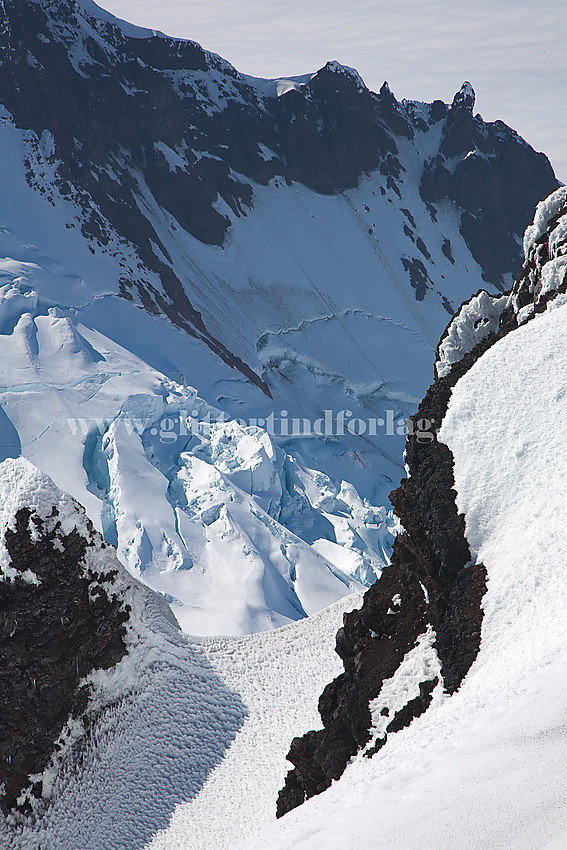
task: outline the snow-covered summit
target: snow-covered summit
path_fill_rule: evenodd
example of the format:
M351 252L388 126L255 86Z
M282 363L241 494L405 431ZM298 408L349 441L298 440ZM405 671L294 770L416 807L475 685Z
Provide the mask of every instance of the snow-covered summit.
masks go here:
M354 80L360 91L367 91L367 87L356 69L347 66L335 60L331 60L324 65L324 70L327 70L337 74L342 74Z

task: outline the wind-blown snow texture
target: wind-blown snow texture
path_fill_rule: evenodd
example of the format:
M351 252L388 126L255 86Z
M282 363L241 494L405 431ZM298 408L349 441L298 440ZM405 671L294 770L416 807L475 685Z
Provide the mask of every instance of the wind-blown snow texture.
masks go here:
M130 577L117 561L111 547L102 548L100 539L89 549L85 564L92 569L118 570L113 589L131 608L127 624L125 657L109 670L94 670L83 682L92 686L87 713L93 720L86 732L80 717L69 721L58 740L62 747L46 770L34 779L43 781L43 799L30 798L34 813L27 817L15 814L0 822L0 843L15 850L56 847L60 850L99 850L144 848L156 833L167 828L182 831L184 846L211 848L221 840L227 847L238 836L270 818L274 797L286 771L285 754L290 736L300 733L315 721L316 694L327 677L335 674L340 664L329 640L344 611L360 602L360 597L347 597L321 613L285 628L241 638L187 638L178 628L162 598ZM19 508L26 505L35 516L48 519L56 506L61 538L74 529L89 537L85 514L69 496L62 494L45 475L22 459L9 459L0 464L1 540ZM239 810L227 819L227 796L239 798ZM12 578L4 547L1 552L3 581Z
M488 574L480 652L457 694L447 697L436 687L429 709L408 728L389 734L388 745L371 759L358 756L330 789L280 820L272 830L253 837L273 816L274 795L285 771L284 756L290 737L314 723L315 694L339 666L328 639L352 599L294 625L250 637L187 639L168 622L158 598L121 573L120 586L127 587L133 610L127 657L112 671L93 677L103 712L79 765L68 763L43 777L55 793L41 820L2 825L9 846L31 848L48 845L66 848L122 846L167 848L290 847L342 847L347 842L396 848L431 846L509 847L527 848L560 846L567 833L562 807L566 755L563 722L567 698L564 673L564 528L562 447L567 436L567 415L562 377L567 366L567 308L560 294L543 312L493 345L456 384L440 436L454 454L458 508L465 513L467 536L474 558L485 564ZM71 501L22 460L6 460L1 468L6 522L24 501L42 514L57 504L64 522L84 522ZM393 678L384 683L383 701L393 710L413 695L419 679L439 672L430 634L423 635ZM554 261L553 252L539 248L547 240L562 252L562 220L554 216L530 253L525 267ZM116 564L108 549L96 556ZM382 714L374 717L375 733L379 736ZM227 817L237 797L239 812Z
M472 848L560 848L567 839L564 799L567 746L564 723L567 700L565 669L566 626L564 612L567 585L564 566L566 558L564 487L567 408L564 379L567 362L567 307L561 286L548 304L537 299L547 263L554 265L565 249L565 193L562 189L538 206L535 227L527 230L527 263L510 301L518 309L531 292L539 314L492 345L456 383L438 438L453 453L457 506L463 513L473 563L484 564L488 574L480 651L457 693L449 697L436 688L430 708L408 728L388 737L388 744L370 760L358 756L330 789L289 814L257 841L242 841L241 847L339 848L348 843L371 847L402 848L466 846Z
M397 103L387 87L373 96L354 72L332 63L311 78L272 83L247 79L197 46L118 27L95 7L65 0L0 4L0 42L11 62L2 67L0 246L1 443L8 491L28 458L81 503L131 573L167 596L187 634L275 630L239 638L189 638L165 618L162 599L121 572L121 582L135 602L128 656L96 682L110 696L81 760L50 775L54 797L40 821L0 827L23 847L163 847L234 847L270 822L290 740L316 723L315 697L340 666L330 647L341 614L353 602L350 591L373 581L387 561L395 521L384 506L386 493L402 474L403 421L428 386L436 341L454 308L489 279L499 292L511 279L521 234L538 196L556 185L546 160L503 125L472 116L473 90L466 83L451 104ZM486 597L487 642L458 695L448 700L437 688L428 711L372 760L356 759L338 785L284 820L256 846L338 846L379 834L405 850L422 835L454 845L454 817L472 823L488 847L514 825L526 847L560 836L556 804L564 755L557 727L566 699L559 680L561 625L544 647L560 605L561 524L537 507L560 498L560 474L542 465L561 453L563 433L537 418L540 389L547 416L562 414L563 392L551 364L564 368L559 302L511 335L538 349L524 364L522 386L507 373L520 357L520 344L504 339L464 379L460 408L492 423L473 452L487 496L483 505L466 459L472 450L459 415L444 435L456 457L459 498L473 517L472 538L495 577ZM352 411L352 418L384 420L376 437L347 432L336 437L271 438L264 429L270 413L316 419L327 409ZM558 280L563 266L562 240L540 249L555 201L547 201L529 238L536 312L553 290L536 271ZM470 349L471 324L489 333L499 317L493 302L480 295L462 311L439 354L442 367ZM438 671L431 635L426 631L400 675L384 684L392 710L415 693L416 678ZM528 456L531 478L519 459L513 476L502 458L504 427L492 417L517 411L534 419L535 444L515 442L506 458ZM528 540L545 522L558 557L550 565ZM514 493L522 506L522 527L513 536L505 512ZM487 794L495 791L498 768L508 796L486 818ZM423 791L432 781L443 813L433 827ZM526 649L522 670L500 664L515 651L511 635ZM538 761L532 771L516 768L522 741ZM335 149L325 150L327 109L336 117ZM514 292L512 305L522 321L531 308ZM246 123L242 139L230 136L237 115ZM536 788L529 799L521 785L535 774ZM60 99L59 72L74 96ZM171 124L155 106L164 96ZM347 151L337 171L333 150ZM473 798L454 794L463 782ZM132 131L149 133L137 147ZM187 417L208 423L188 429ZM236 796L240 812L227 816ZM467 199L470 184L483 189Z

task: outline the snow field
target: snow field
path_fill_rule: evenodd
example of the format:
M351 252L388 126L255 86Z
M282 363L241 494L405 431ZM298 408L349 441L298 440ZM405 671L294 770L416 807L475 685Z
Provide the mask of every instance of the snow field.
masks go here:
M321 728L321 722L317 709L318 697L326 683L342 672L342 665L334 650L334 634L342 624L342 614L361 605L361 596L356 594L341 599L325 610L297 623L264 633L229 639L200 638L199 643L213 669L221 676L228 687L238 693L247 710L247 717L224 758L213 771L196 798L178 805L167 828L158 833L146 847L150 850L231 850L242 837L249 838L265 825L274 821L277 795L291 766L285 759L292 738L312 728Z

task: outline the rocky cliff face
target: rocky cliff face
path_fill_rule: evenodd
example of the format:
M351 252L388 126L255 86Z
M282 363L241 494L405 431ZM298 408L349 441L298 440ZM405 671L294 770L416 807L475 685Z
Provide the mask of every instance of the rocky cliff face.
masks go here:
M336 648L346 671L326 687L318 704L324 728L293 740L288 757L294 766L279 796L277 810L278 817L325 789L343 773L348 761L360 751L370 757L387 743L388 734L400 730L427 709L433 689L441 682L446 694L455 693L474 660L480 647L482 616L481 601L486 588L486 572L483 564L471 563L463 516L458 514L455 499L452 454L448 447L437 441L436 433L444 417L453 386L494 343L562 297L567 289L567 191L563 187L539 205L533 225L525 232L525 265L509 297L490 299L483 292L463 306L444 334L438 349L437 378L418 409L406 447L407 477L390 497L404 528L395 541L391 565L367 592L361 609L345 615L343 628L337 633ZM428 632L433 634L439 665L419 685L419 693L391 714L386 701L381 713L386 719L379 734L375 733L376 721L371 712L371 703L376 711L384 681L393 677L404 659Z
M69 722L75 725L74 738L85 733L92 719L89 703L93 689L87 680L92 671L110 669L125 655L130 606L125 600L123 583L116 581L120 567L78 505L69 499L61 504L53 487L51 503L37 504L33 492L27 493L34 507L19 507L3 529L2 571L0 575L0 665L0 784L2 791L0 806L5 814L16 808L25 814L30 808L29 795L40 798L43 793L42 774L70 734ZM23 461L8 461L16 476L29 469Z
M123 261L120 289L125 298L135 298L150 311L163 314L211 347L221 357L268 393L258 374L209 332L194 304L193 290L197 283L179 272L155 217L161 217L174 241L187 234L209 245L223 245L233 217L245 217L254 204L255 187L273 181L298 182L320 193L331 194L356 186L362 175L376 169L387 178L387 191L400 196L397 181L405 169L403 149L406 141L426 134L421 193L433 218L437 216L436 204L450 202L458 211L462 235L489 282L498 285L521 265L517 240L532 215L536 202L557 184L548 161L502 123L488 124L473 114L474 92L466 83L451 104L398 102L385 84L378 94L369 91L356 72L331 62L314 75L283 83L253 80L193 42L180 41L121 24L101 10L74 0L24 0L0 6L0 48L2 52L0 100L19 127L36 133L38 150L56 167L56 192L79 205L77 225L94 248L116 252L115 239L134 246L140 262ZM429 276L419 258L407 268L418 299L423 298ZM45 194L39 167L30 157L27 161L29 182Z
M535 208L536 203L553 188L550 184L538 198L537 190L547 182L545 161L540 157L535 159L525 145L519 144L519 138L501 121L487 124L477 115L473 117L474 93L468 84L464 84L445 116L441 141L438 154L426 163L420 185L420 192L425 201L435 203L444 199L453 201L461 210L461 231L473 255L483 270L483 279L501 288L506 270L513 269L515 274L519 268L519 238L524 230L527 210ZM521 175L527 173L532 176L524 183L519 182L514 191L516 204L510 204L509 186Z

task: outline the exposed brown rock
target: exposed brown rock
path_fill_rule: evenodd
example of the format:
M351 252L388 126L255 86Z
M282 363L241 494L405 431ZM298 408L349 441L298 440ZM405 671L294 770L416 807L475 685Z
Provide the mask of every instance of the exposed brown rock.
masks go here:
M345 614L343 627L337 633L336 650L343 662L345 672L326 686L318 705L324 728L293 740L287 758L294 765L277 800L278 817L330 786L331 782L340 777L348 762L371 740L371 716L368 703L379 695L384 680L392 677L404 656L429 626L433 627L445 693L453 694L459 687L480 650L483 612L481 604L486 588L486 568L481 564L471 564L463 515L458 513L455 501L453 458L449 447L437 441L436 432L444 419L453 386L491 346L518 327L516 311L530 303L535 306L532 316L546 309L548 302L567 289L567 274L553 291L541 295L541 272L552 251L559 257L565 245L555 238L552 250L549 239L567 212L565 204L548 223L546 231L534 243L512 293L512 303L501 314L498 330L483 339L453 367L448 375L433 382L414 417L406 446L406 461L411 475L389 496L404 529L394 542L391 566L384 570L381 578L366 592L361 609ZM364 754L370 757L387 745L388 735L400 730L428 709L436 679L420 683L420 694L395 713L384 734ZM392 609L393 596L400 594L401 606Z
M106 669L116 664L126 652L125 639L129 608L113 591L116 570L95 573L85 567L85 553L98 536L93 532L88 540L75 530L64 535L56 518L49 524L27 508L18 511L14 530L6 529L5 542L12 565L19 575L0 582L0 782L4 787L0 805L5 814L13 809L22 790L30 787L30 775L41 773L47 766L56 748L56 742L68 719L80 717L88 704L89 689L78 682L94 669ZM20 576L30 569L40 584L30 584ZM41 797L41 783L35 783L31 793Z

